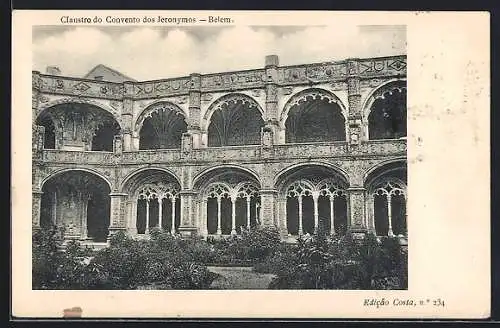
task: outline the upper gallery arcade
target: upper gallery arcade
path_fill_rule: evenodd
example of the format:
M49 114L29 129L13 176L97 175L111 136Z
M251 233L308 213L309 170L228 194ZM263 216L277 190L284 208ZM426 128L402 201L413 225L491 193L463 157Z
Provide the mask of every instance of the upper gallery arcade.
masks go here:
M35 229L53 224L65 226L68 238L104 240L114 231L124 230L132 234L147 234L152 226L188 234L238 234L242 227L250 228L256 225L276 225L284 236L315 232L320 224L332 233L343 233L349 229L358 232L373 231L380 235L406 234L406 56L358 59L292 66L280 66L277 55L266 56L262 69L201 75L194 73L187 77L138 82L100 64L84 78L63 77L55 68L48 74L33 72L32 112L33 120L33 225Z

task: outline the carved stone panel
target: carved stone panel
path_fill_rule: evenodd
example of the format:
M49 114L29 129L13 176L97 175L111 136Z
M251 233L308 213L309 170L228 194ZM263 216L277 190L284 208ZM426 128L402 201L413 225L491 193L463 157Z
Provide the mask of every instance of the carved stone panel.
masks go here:
M151 98L174 95L185 94L189 92L191 85L191 80L188 76L183 78L179 78L166 80L154 81L143 82L134 84L134 98Z
M64 77L48 76L41 76L39 88L41 92L52 93L76 96L80 96L95 97L107 99L121 99L124 93L123 84L109 82L78 79Z
M227 90L244 89L260 87L263 87L267 79L265 70L253 70L249 71L245 71L205 75L201 77L201 88L203 92L210 91Z
M364 188L349 188L348 191L349 196L350 212L350 221L351 229L355 230L359 230L366 229L365 222L365 207L364 192Z
M407 65L406 61L406 57L402 56L403 57L397 57L377 59L371 59L363 60L359 62L359 72L360 76L364 77L375 76L400 75L406 75L406 69Z

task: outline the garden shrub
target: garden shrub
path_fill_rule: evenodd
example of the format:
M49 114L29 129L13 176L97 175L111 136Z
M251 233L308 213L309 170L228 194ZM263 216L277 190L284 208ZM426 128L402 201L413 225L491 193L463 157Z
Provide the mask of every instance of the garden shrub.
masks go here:
M213 252L211 257L208 263L227 265L251 265L263 261L266 257L270 255L279 247L281 242L278 230L274 227L260 227L249 230L243 229L240 235L231 236L227 238L215 238L211 237L207 238L207 243L212 246Z
M398 238L387 237L379 240L373 235L368 234L361 241L350 235L330 237L320 228L316 235L300 237L295 244L282 243L277 228L261 228L243 231L241 235L220 239L182 238L157 229L151 229L149 240L136 240L120 232L111 237L109 247L96 251L82 248L78 242L67 242L62 252L63 234L55 228L37 232L33 237L33 289L208 289L217 275L209 271L205 265L252 265L255 272L277 275L268 288L275 289L407 289L407 251L400 246Z
M55 230L40 232L34 235L33 252L33 288L38 289L135 289L153 285L158 289L207 289L215 278L216 274L210 273L205 266L197 262L189 249L192 242L183 240L160 231L152 232L151 240L135 240L120 232L111 237L109 247L96 251L83 250L77 243L68 243L65 253L61 251L62 241Z
M86 265L84 260L86 256L91 256L92 251L81 247L78 242L72 241L68 242L64 247L64 241L63 237L64 231L55 227L48 229L40 230L33 234L32 243L32 289L80 289L85 288L87 284ZM63 247L66 251L62 251Z
M407 260L406 253L401 249L398 238L384 238L380 243L375 236L369 234L361 240L355 240L352 235L348 234L342 237L329 237L323 234L317 234L313 236L298 239L295 264L292 258L280 260L281 253L276 253L277 259L267 259L277 264L270 266L271 272L277 275L268 288L276 289L407 289Z

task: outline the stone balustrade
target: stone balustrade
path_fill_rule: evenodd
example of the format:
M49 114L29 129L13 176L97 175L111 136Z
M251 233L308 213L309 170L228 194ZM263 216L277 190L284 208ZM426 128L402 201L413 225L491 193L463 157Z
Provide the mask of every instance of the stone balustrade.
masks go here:
M347 142L328 142L301 144L291 144L275 145L264 152L261 145L245 146L221 147L194 149L188 152L184 152L179 149L172 149L144 150L128 152L117 154L111 152L89 151L72 151L45 149L42 156L43 161L51 163L82 164L119 164L123 165L130 164L153 163L192 162L211 162L240 161L244 162L261 161L264 157L268 160L323 158L354 156L364 157L369 156L397 156L406 154L407 144L405 138L395 140L378 140L363 142L354 147L348 147Z
M406 76L406 69L407 63L406 56L393 56L389 57L358 59L351 59L340 61L290 66L279 66L276 76L268 75L265 69L258 69L242 71L207 74L201 75L199 84L189 77L185 77L148 81L118 83L60 76L45 75L38 72L33 72L32 87L42 93L116 100L128 99L152 99L160 97L188 95L190 90L197 90L204 93L233 90L256 89L264 89L267 82L272 82L281 87L313 83L330 82L334 83L335 87L344 88L343 84L350 75L357 75L362 79L369 79L377 77Z

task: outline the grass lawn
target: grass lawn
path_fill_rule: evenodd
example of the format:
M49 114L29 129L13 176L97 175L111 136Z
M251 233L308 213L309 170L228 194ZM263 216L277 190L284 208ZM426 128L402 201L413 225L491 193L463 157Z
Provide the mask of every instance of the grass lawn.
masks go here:
M209 266L208 269L213 272L219 275L219 277L215 279L209 289L234 289L238 290L247 289L267 289L274 275L272 274L257 273L253 271L251 267L221 267Z

